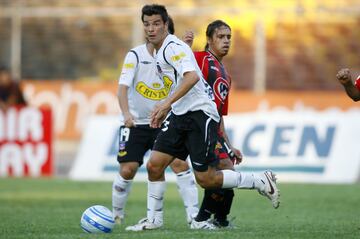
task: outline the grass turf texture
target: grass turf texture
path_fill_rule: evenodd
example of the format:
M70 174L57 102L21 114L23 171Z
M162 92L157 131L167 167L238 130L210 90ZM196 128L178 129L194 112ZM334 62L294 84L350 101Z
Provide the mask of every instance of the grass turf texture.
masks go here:
M79 224L81 215L86 208L92 205L99 204L111 208L111 182L77 182L55 179L0 179L0 238L67 238L143 238L176 238L182 239L201 238L298 238L360 238L360 185L314 185L292 184L280 184L282 199L281 207L277 210L271 207L270 201L260 196L255 191L241 190L236 191L231 215L236 217L234 223L238 228L231 230L221 230L213 232L195 230L190 230L186 224L184 208L175 184L168 183L165 198L165 224L163 229L154 231L138 232L128 232L124 230L125 226L136 223L139 219L145 216L146 210L146 183L134 183L126 209L127 215L125 224L115 227L113 232L109 234L87 234L80 229Z

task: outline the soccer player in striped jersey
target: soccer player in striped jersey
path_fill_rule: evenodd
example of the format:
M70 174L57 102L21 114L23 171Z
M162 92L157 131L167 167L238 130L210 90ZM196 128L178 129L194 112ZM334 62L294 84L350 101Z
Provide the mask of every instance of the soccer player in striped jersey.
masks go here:
M138 169L143 163L143 158L146 152L152 149L155 139L160 129L150 127L150 114L156 103L157 103L167 98L171 87L174 83L170 78L162 82L157 75L156 70L156 61L152 55L154 48L151 43L145 43L130 50L126 55L119 81L118 95L120 107L122 111L121 119L122 125L119 132L119 150L117 158L120 165L119 171L114 180L112 190L112 204L114 217L117 223L123 221L125 214L124 210L131 187L133 179L136 174ZM198 212L198 191L194 180L194 176L189 167L187 162L179 159L169 165L176 175L178 189L184 203L186 211L188 224ZM174 33L174 26L170 18L169 31Z
M355 102L360 100L360 74L357 78L354 84L350 73L350 70L346 68L344 68L339 71L336 76L339 81L343 86L348 96L355 101Z
M225 131L223 116L228 115L228 99L231 83L231 78L222 63L222 59L227 55L231 44L231 29L229 25L220 20L216 20L208 25L206 32L207 42L205 47L205 51L198 52L194 52L195 57L205 79L213 90L218 111L221 117L220 126L218 130L219 137L219 141L216 148L216 155L220 160L217 169L229 169L234 170L233 163L240 163L242 159L242 155L239 150L233 147ZM205 189L203 201L199 213L195 219L194 223L208 220L214 213L214 224L220 227L227 227L231 226L227 218L231 207L234 194L234 189Z

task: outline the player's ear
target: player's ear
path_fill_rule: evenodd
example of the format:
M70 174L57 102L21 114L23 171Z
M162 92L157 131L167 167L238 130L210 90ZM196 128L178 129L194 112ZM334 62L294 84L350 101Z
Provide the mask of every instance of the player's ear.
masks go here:
M207 37L207 45L210 45L212 41L212 38L211 37Z
M167 20L164 24L165 26L165 31L168 32L169 32L168 27L169 24Z

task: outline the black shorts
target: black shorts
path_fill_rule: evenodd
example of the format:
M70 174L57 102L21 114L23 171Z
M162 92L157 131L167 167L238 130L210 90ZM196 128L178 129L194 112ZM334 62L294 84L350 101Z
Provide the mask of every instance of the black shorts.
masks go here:
M203 111L196 111L194 112L189 112L183 115L178 116L173 114L164 122L160 132L157 137L154 147L154 150L168 154L183 160L186 160L187 156L190 155L190 160L195 171L203 172L207 170L209 165L214 167L218 164L218 160L215 154L215 146L217 142L217 133L218 123L205 114Z
M128 128L122 125L119 130L119 149L117 157L117 161L120 163L125 162L138 162L140 167L143 163L143 158L146 152L153 148L154 142L160 129L156 129L152 128L148 125L137 125L136 127Z

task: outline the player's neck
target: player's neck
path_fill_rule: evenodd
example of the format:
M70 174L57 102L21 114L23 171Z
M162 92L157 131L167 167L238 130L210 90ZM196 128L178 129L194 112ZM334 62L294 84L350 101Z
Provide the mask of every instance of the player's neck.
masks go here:
M146 47L150 55L153 56L154 50L154 45L148 42L146 43Z
M215 53L210 47L207 51L211 53L211 55L213 55L221 64L222 60L223 57L216 54Z
M158 44L154 44L154 49L155 47L156 52L160 49L164 42L166 38L169 34L170 33L166 33L163 38Z

